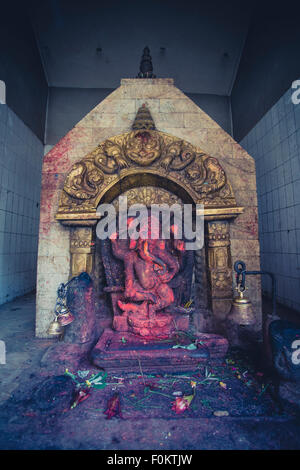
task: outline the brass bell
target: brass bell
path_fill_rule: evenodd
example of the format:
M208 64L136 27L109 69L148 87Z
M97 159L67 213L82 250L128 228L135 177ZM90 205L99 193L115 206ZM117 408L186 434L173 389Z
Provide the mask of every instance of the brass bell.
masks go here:
M73 322L74 321L74 317L67 307L63 306L65 307L60 308L60 310L57 317L59 323L62 327L67 325Z
M57 315L54 320L51 322L47 331L47 332L50 336L57 337L62 337L63 333L64 333L64 329L60 324L58 321Z
M242 289L239 284L236 289L240 295L238 297L234 298L232 304L232 308L228 316L228 320L232 321L239 325L251 325L255 323L255 315L250 300L245 297Z

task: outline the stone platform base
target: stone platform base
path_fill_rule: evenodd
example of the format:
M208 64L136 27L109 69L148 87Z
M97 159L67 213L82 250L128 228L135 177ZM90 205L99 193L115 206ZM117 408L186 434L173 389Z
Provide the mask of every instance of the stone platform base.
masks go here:
M197 339L201 342L196 350L189 350L182 348L173 348L176 344L175 340L163 341L154 340L150 341L136 335L126 332L117 332L110 329L105 329L97 344L91 353L91 359L94 364L107 370L137 371L141 370L149 372L151 371L184 370L189 370L195 367L200 363L204 363L209 360L213 362L224 358L228 349L228 341L224 338L220 336L212 334L198 334ZM181 343L181 345L186 345L191 344L189 340Z

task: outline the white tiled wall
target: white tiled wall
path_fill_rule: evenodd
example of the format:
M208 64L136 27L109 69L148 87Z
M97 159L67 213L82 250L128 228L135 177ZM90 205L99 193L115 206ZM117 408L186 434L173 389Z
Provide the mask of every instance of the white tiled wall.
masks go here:
M43 154L43 144L21 120L11 111L7 105L0 104L0 304L4 303L34 289L36 284L36 269L38 238L39 210L42 160Z
M278 284L278 299L281 303L300 311L300 104L296 105L291 102L291 90L288 90L240 143L256 160L259 219L259 224L261 248L261 269L273 272L276 276ZM271 292L270 281L263 279L263 291Z

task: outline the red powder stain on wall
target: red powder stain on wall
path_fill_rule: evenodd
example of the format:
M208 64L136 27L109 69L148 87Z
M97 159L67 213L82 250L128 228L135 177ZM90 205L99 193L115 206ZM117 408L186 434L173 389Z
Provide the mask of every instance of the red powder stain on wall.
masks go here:
M67 134L45 155L43 163L43 173L65 173L69 171L71 167L71 163L68 156L68 152L76 147L76 145L80 145L83 139L86 140L87 136L87 129L78 127L80 128L74 128Z
M257 212L255 208L250 208L249 210L249 214L244 226L245 226L245 232L249 233L250 234L256 238L258 237L258 219Z
M57 200L55 201L58 192L63 188L64 178L61 178L61 174L66 174L70 169L72 165L68 156L68 152L80 144L82 140L87 138L87 130L84 128L74 128L64 137L45 155L43 163L43 174L41 196L40 225L40 230L43 234L47 234L49 232L51 224L55 221L53 214L56 211L57 207L53 208L53 204L57 204Z
M252 215L249 226L250 232L253 236L258 237L258 219L257 212L254 212Z
M53 222L54 221L52 209L54 195L55 197L56 190L44 190L42 193L41 197L40 208L40 229L41 233L46 234L49 232L51 226L51 222Z

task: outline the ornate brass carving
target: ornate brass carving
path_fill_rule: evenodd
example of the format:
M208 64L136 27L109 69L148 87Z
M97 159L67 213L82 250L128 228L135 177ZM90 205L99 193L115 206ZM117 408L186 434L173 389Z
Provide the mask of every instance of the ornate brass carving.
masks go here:
M202 203L207 208L223 208L227 207L236 208L236 204L232 189L225 173L217 159L211 157L182 139L154 130L137 130L112 137L99 145L90 153L79 162L74 164L66 179L60 200L57 218L62 220L64 215L80 213L95 213L99 202L107 191L128 175L134 175L145 179L145 168L149 176L147 186L150 182L151 175L177 182L178 186L189 195L195 203ZM136 186L142 186L146 183L140 184L132 183Z
M208 222L207 238L208 244L208 277L211 293L212 309L215 316L221 320L225 319L231 308L232 292L232 272L230 250L230 243L229 224L225 221L220 222Z
M101 169L104 173L109 174L115 174L123 168L125 168L129 166L125 159L122 156L123 153L122 148L122 142L120 142L116 139L115 141L110 140L106 140L103 144L101 144L91 153L91 157L94 158L94 164Z
M196 192L204 195L208 195L209 193L213 193L224 187L226 183L226 176L224 171L217 160L216 158L208 157L201 160L198 158L186 171L187 178L189 179L193 188Z
M147 129L148 130L156 130L155 125L149 109L143 104L138 110L134 121L132 125L132 129L135 130Z
M70 242L71 264L71 268L70 277L76 276L82 272L92 273L93 268L94 241L93 239L94 233L92 227L75 227L71 232Z
M80 162L75 164L66 179L64 188L65 192L71 196L76 199L82 200L89 199L93 198L97 193L99 186L103 183L104 179L103 173L96 168L88 161L84 162Z
M128 208L129 207L134 204L143 204L148 207L152 204L164 204L164 203L169 205L178 204L182 205L183 204L180 198L174 194L168 191L161 188L150 186L144 186L140 188L134 188L124 192L122 195L127 197ZM118 211L118 199L116 199L112 202Z
M162 160L161 164L165 169L170 170L180 171L184 169L194 161L196 157L196 152L192 145L182 140L177 139L172 142L166 146L164 154L165 154Z
M130 133L127 136L124 140L124 150L126 155L130 160L138 165L144 166L148 166L152 164L161 154L162 148L162 140L160 134L156 131L151 131L147 130L143 131L138 130Z

